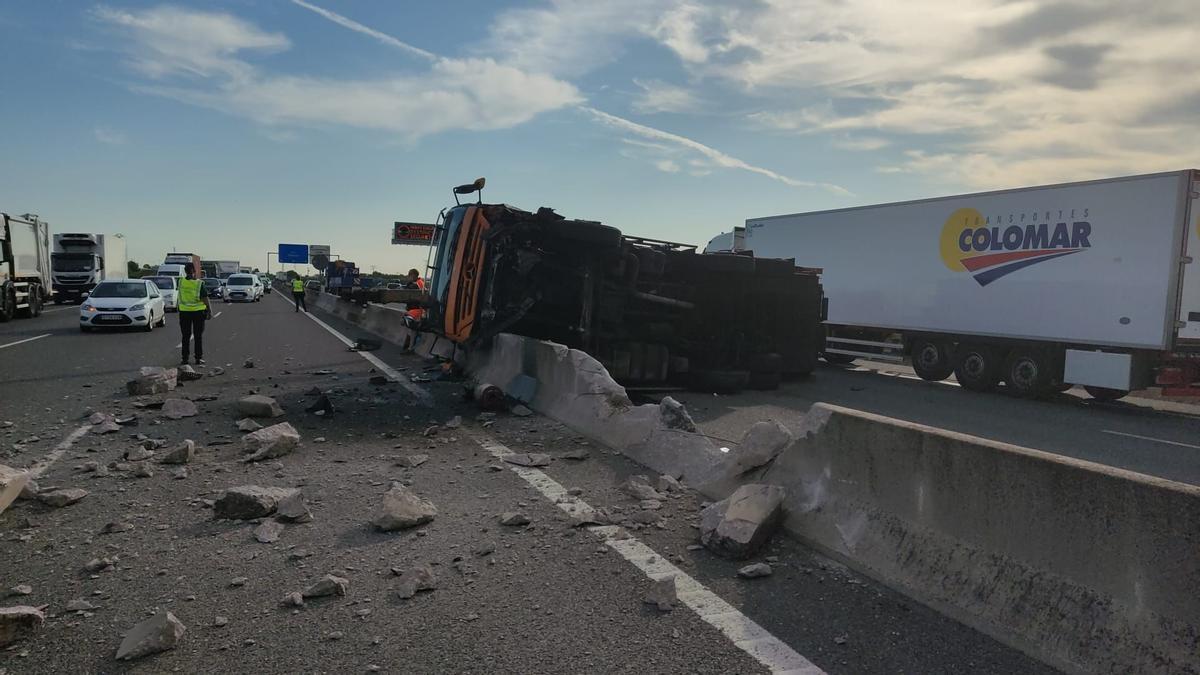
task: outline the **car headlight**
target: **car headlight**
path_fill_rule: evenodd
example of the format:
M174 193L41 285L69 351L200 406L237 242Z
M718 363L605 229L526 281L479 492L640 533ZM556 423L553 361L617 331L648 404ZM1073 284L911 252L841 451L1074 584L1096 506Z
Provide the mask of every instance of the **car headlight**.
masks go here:
M145 309L145 303L140 303L130 307L128 311L140 311Z
M97 310L93 305L84 303L81 307L82 310L88 312L96 312Z

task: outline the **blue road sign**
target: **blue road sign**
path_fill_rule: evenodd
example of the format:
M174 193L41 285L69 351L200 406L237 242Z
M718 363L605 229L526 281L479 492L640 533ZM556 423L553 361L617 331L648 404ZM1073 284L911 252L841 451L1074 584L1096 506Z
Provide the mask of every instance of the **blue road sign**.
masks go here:
M309 259L308 244L288 244L280 243L278 246L278 260L282 263L286 263L309 264Z

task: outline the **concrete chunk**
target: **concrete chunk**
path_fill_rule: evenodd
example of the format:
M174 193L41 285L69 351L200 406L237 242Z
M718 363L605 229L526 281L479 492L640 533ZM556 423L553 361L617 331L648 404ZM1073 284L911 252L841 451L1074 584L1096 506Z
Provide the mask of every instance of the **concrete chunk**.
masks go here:
M262 395L253 395L242 398L237 402L236 407L238 413L246 417L272 418L281 416L285 413L274 398Z
M674 575L660 579L652 581L650 589L645 596L643 602L647 604L655 605L659 611L670 611L674 608L677 601L677 592L675 579Z
M167 393L174 390L177 386L178 372L175 368L149 367L142 367L136 377L127 383L127 392L131 395L150 395Z
M44 491L37 494L37 499L43 503L56 508L64 507L76 503L81 500L89 494L87 491L80 488L61 488L57 489Z
M308 587L301 592L302 598L310 598L323 597L335 595L340 596L345 596L348 590L349 582L347 579L335 576L330 574L325 576L321 579Z
M549 455L541 453L513 453L515 454L504 455L502 458L505 462L521 466L530 467L535 467L548 466L551 460Z
M401 484L395 483L384 496L382 504L371 522L380 531L393 531L418 526L432 521L438 513L436 506L430 502L420 497Z
M176 420L196 416L199 412L196 403L186 399L171 398L164 401L162 409L163 416L169 419Z
M17 606L0 608L0 647L6 646L27 636L38 629L45 622L45 614L39 609L33 606Z
M116 660L132 660L171 649L177 645L187 628L171 612L157 614L133 627L125 636L117 650Z
M781 487L761 484L749 484L739 488L729 497L705 508L701 513L701 541L708 549L721 556L734 559L743 559L750 556L767 541L779 523L782 515L782 502L786 493Z
M228 488L213 504L214 517L218 519L249 519L268 516L275 512L281 502L291 496L299 493L299 489L291 488L265 487L253 485Z
M243 451L251 455L244 460L248 462L274 458L290 454L299 446L300 436L298 432L290 423L282 422L248 434L243 437Z
M175 448L164 455L159 461L164 464L186 464L191 462L195 455L195 442L189 439L183 441Z
M30 480L28 472L3 465L0 465L0 514L4 511L8 506L20 496L23 490Z

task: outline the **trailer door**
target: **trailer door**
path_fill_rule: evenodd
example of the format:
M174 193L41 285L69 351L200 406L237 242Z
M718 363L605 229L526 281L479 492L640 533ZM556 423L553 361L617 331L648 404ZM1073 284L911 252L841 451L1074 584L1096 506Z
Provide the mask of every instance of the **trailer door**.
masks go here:
M1177 336L1177 342L1182 346L1200 347L1200 171L1193 171L1188 189L1186 219L1186 231L1184 257L1185 262L1181 265L1180 297Z

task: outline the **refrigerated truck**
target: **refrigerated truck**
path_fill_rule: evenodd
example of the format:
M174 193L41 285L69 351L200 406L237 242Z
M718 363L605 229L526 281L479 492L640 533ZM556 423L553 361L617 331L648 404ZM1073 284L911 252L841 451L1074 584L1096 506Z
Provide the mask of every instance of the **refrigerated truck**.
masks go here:
M128 276L126 242L120 234L112 235L86 233L59 233L53 235L53 248L51 256L55 302L73 301L78 302L100 282L106 279L120 279Z
M49 225L35 216L26 215L16 218L0 212L0 322L6 321L15 316L36 317L41 313L42 305L52 297Z
M954 374L961 387L983 391L1004 383L1006 389L1030 397L1082 384L1094 398L1117 399L1132 390L1160 384L1166 393L1200 394L1200 170L1172 172L1025 188L817 212L751 218L741 227L712 239L706 250L752 251L758 257L796 258L797 264L822 268L827 307L825 356L833 362L859 358L909 360L920 378L939 381Z
M218 276L222 280L227 279L230 275L239 273L240 269L240 261L216 260Z

